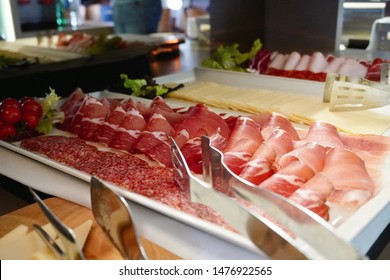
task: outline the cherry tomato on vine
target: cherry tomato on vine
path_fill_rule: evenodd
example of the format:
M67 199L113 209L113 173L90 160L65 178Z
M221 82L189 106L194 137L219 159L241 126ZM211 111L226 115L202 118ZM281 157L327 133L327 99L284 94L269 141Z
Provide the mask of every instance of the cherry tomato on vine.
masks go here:
M20 109L21 105L18 100L17 100L13 98L5 98L5 99L1 101L0 105L0 109L4 108L8 106L14 106L19 109Z
M28 99L21 104L21 108L22 114L28 114L33 113L37 115L39 119L41 117L43 110L42 105L37 101L33 99Z
M12 125L17 123L21 120L22 116L22 115L21 111L17 108L11 105L8 105L8 106L1 108L0 115L1 120L5 123L9 124L13 124Z
M25 124L28 129L34 129L38 126L40 119L35 113L31 112L30 112L22 115L22 120Z
M9 124L3 124L1 125L0 126L0 140L9 141L11 141L17 134L17 130L13 125Z

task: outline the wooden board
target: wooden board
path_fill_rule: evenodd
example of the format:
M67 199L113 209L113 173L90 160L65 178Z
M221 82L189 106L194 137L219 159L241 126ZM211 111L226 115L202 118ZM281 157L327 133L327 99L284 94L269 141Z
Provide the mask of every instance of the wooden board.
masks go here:
M93 224L87 240L84 247L84 251L85 257L89 260L120 260L122 257L96 222L90 209L56 197L44 200L47 205L65 224L72 228L76 227L89 219L93 220ZM21 224L25 224L31 230L34 223L41 225L49 223L41 211L37 204L32 204L0 217L0 237L4 235ZM176 260L181 258L177 256L145 238L141 238L146 251L150 259L163 260Z

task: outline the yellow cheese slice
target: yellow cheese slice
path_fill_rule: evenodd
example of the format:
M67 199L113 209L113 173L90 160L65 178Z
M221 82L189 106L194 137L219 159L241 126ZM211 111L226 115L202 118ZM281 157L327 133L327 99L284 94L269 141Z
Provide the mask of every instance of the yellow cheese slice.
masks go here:
M55 259L54 255L41 238L35 231L31 231L22 235L19 233L24 231L25 225L23 225L20 230L17 228L6 235L8 235L7 239L3 240L4 237L1 238L0 247L0 259L5 260L18 260L41 259ZM74 229L80 248L83 248L93 223L92 220L88 220ZM55 231L51 224L47 224L42 227L54 240L59 241ZM60 247L62 243L58 242Z
M24 235L26 235L28 231L28 227L25 225L22 224L20 225L6 234L0 238L0 248L2 244L4 244L12 242L15 240L16 240Z

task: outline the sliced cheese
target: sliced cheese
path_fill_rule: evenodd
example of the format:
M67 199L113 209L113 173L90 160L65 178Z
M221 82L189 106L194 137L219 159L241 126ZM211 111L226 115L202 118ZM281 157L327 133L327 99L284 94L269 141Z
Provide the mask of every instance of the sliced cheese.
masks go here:
M28 230L28 226L22 224L17 227L9 232L5 235L0 238L0 246L3 244L9 243L27 234Z
M0 249L0 259L4 260L8 259L15 260L26 260L31 259L32 254L36 251L45 246L46 246L44 242L40 237L35 231L30 231L30 232L8 243L1 244ZM56 237L55 231L51 225L48 224L42 227L52 238Z
M55 259L54 255L41 238L35 231L31 231L23 235L18 232L23 232L26 226L24 225L14 233L7 233L13 238L7 237L9 242L1 241L0 246L0 259L5 260L18 260L41 259ZM74 229L80 248L83 248L93 223L92 220L88 220ZM63 249L63 247L54 229L51 224L47 224L42 227Z
M73 230L76 236L79 248L83 248L84 246L92 226L93 222L92 220L87 220L82 224L77 227ZM46 246L43 246L45 247L41 248L32 254L31 259L36 260L51 260L56 259L56 257L54 253ZM61 249L64 249L64 246L60 239L58 238L55 240Z

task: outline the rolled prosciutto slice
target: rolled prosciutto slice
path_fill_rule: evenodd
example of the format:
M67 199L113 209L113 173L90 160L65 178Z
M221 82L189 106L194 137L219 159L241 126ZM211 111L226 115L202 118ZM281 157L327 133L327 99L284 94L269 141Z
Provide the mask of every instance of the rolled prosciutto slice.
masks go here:
M289 71L294 70L298 63L301 58L301 55L297 52L291 52L288 56L288 57L284 66L283 70L285 70Z
M333 185L325 174L320 172L313 176L309 181L304 184L291 195L289 199L305 207L318 215L324 219L328 221L330 217L329 214L329 207L326 202L329 196L333 190Z
M318 172L322 170L325 159L326 149L316 143L310 142L302 146L301 146L282 156L279 162L280 170L259 185L259 187L265 188L275 192L286 197L290 196L305 183L313 177Z
M277 128L271 134L269 138L264 141L253 155L250 160L246 163L239 175L242 178L256 185L260 184L262 182L273 175L275 171L274 165L278 162L283 155L289 152L293 149L293 142L291 138L288 133L281 129Z
M181 151L185 159L190 170L196 174L202 174L203 165L202 164L202 157L201 136L188 140L181 149ZM217 133L209 137L210 141L210 145L221 151L225 148L227 143L227 139L221 136L221 135Z
M351 209L355 209L363 204L371 198L375 191L375 185L368 173L363 160L355 153L345 148L340 148L336 147L329 151L327 155L323 172L328 178L332 184L334 189L328 200L343 207Z
M228 166L231 171L238 175L239 175L242 169L259 147L263 140L261 133L261 129L257 123L251 119L246 117L239 117L229 139L225 149L223 152L224 156L224 163Z
M328 148L335 147L344 147L344 144L342 139L336 127L326 122L318 121L314 121L310 126L307 132L305 139L307 141L315 142L323 146Z
M134 152L139 152L145 155L151 159L167 167L172 167L172 159L169 138L174 131L173 127L169 123L161 114L154 113L148 121L146 127L141 133L134 147Z
M125 111L121 105L118 105L116 108L105 121L97 130L95 134L95 140L98 142L106 145L109 146L121 123L126 115Z
M86 97L81 88L76 88L71 94L68 98L66 102L62 105L61 110L64 114L64 121L61 123L57 124L57 127L65 131L69 131L70 129L70 125L72 122L81 105Z
M274 129L279 128L285 130L290 136L293 141L297 141L301 139L300 138L296 130L288 119L284 116L280 114L276 113L273 113L268 115L267 121L265 121L261 129L261 134L262 132L263 139L268 139L270 135L274 130Z
M224 138L229 138L231 131L226 123L222 117L214 112L210 111L205 105L201 104L197 104L197 105L190 107L186 113L186 118L179 124L175 128L173 138L180 149L185 143L191 139L204 135L209 137L218 133Z
M150 114L152 115L156 113L162 115L170 124L173 127L182 122L185 118L185 114L180 113L173 110L165 101L162 97L158 96L158 97L154 98L150 106L151 110Z
M92 113L87 111L90 110L95 110L94 107L96 106L92 105L96 102L96 98L92 96L88 95L86 95L83 100L73 118L70 122L68 127L68 131L78 135L83 117L84 117L84 114L94 114Z
M315 52L311 55L310 59L309 66L308 70L314 73L324 72L324 69L328 66L328 62L325 57L321 52Z
M141 133L145 128L147 123L144 118L138 110L134 107L130 107L126 112L126 114L123 118L112 139L109 145L110 147L122 150L131 152L137 140Z
M95 134L99 127L104 123L110 112L110 108L109 107L110 103L104 103L99 100L95 98L88 98L84 105L83 110L83 116L81 120L78 135L81 139L95 141Z

